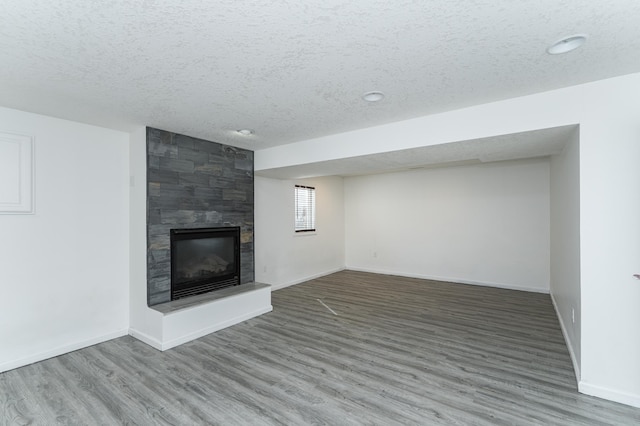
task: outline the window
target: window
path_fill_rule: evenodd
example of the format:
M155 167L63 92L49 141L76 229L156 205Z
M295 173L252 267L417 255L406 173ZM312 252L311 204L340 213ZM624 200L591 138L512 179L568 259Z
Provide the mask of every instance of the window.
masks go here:
M295 232L310 232L315 231L315 188L299 185L295 185Z

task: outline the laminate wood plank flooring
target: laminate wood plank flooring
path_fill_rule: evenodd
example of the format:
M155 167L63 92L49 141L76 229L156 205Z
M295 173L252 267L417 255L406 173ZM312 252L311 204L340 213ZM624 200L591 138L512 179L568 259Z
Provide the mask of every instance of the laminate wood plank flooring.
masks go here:
M349 271L345 271L273 292L274 311L165 352L158 351L128 336L0 374L0 425L123 425L464 425L640 425L640 410L578 393L572 366L549 295Z

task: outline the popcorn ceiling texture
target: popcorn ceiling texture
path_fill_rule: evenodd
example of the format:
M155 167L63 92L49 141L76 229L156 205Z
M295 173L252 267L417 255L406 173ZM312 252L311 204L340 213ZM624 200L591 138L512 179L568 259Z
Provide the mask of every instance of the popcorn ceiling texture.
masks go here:
M148 305L152 306L170 300L170 229L234 226L241 226L241 283L254 282L254 233L253 152L246 150L152 128L147 128L147 233Z
M0 99L3 106L125 130L145 125L254 150L405 119L640 71L639 39L640 1L629 0L573 2L493 0L468 1L454 0L252 1L151 0L61 1L16 0L3 2L0 18ZM560 37L582 32L591 36L584 47L567 55L547 56L545 49ZM388 95L382 103L366 104L360 98L362 92L379 89ZM255 129L255 136L242 138L233 131L242 128Z

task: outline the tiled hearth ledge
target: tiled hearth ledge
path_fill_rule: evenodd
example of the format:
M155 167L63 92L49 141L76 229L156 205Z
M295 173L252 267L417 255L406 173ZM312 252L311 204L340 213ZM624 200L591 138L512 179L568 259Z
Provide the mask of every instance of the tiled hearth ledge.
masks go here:
M269 285L258 283L247 283L241 285L227 288L204 294L152 306L148 308L157 312L156 318L161 321L161 336L157 338L139 334L132 330L133 336L158 349L163 351L268 312L272 311L271 300L271 289Z

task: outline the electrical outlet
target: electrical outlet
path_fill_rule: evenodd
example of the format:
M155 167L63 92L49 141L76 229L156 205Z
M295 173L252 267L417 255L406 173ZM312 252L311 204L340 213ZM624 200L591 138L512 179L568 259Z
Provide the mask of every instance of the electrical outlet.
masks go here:
M373 253L373 257L376 258L377 258L377 253L375 250Z
M266 264L263 268L263 272L266 273L267 273L267 268Z
M576 309L572 308L572 323L575 324L575 310Z

